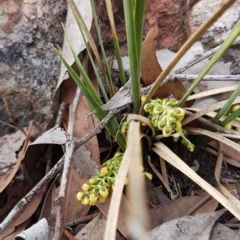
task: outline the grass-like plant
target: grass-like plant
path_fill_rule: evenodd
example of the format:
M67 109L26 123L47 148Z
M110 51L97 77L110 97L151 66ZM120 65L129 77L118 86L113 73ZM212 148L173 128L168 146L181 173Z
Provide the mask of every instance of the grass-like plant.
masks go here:
M141 105L140 86L141 53L144 17L146 0L137 1L135 0L123 0L124 11L129 59L130 63L130 72L131 88L133 104L133 111L136 115L130 117L124 130L127 136L127 145L124 137L119 131L119 123L116 118L109 122L106 128L112 137L116 138L117 143L124 153L116 156L108 161L109 165L103 165L100 173L91 179L89 183L84 185L82 191L76 196L84 204L94 205L98 202L103 202L114 184L114 190L109 211L109 215L115 214L113 219L107 223L105 239L115 239L115 231L123 186L129 167L130 169L130 184L140 185L141 179L133 177L142 173L131 171L131 163L142 165L142 147L141 143L143 126L149 126L158 135L154 140L158 140L162 138L171 136L177 140L181 138L183 143L190 151L194 151L194 146L186 137L186 132L182 128L181 122L185 113L182 107L186 100L206 74L226 51L240 34L240 22L238 22L222 45L188 90L184 96L179 102L174 99L151 100L151 98L162 82L185 53L201 36L206 30L234 1L230 0L226 0L223 6L198 29L182 47L164 71L159 76L148 94ZM101 53L99 53L89 32L86 27L80 14L73 0L68 0L81 32L85 41L87 50L105 102L114 95L111 73L102 41L100 28L98 22L93 0L91 0L94 21L97 31ZM89 104L90 108L95 114L100 121L107 115L107 111L102 110L103 100L100 98L70 41L68 40L77 67L81 75L78 75L57 50L56 51L67 69L71 77L81 89ZM119 69L119 78L122 85L126 82L124 70L122 64L120 49L113 16L111 0L106 0L106 5L112 33L113 44ZM219 112L211 121L220 125L225 125L239 116L240 110L238 109L230 114L224 121L219 121L223 114L229 113L233 102L240 92L240 84L228 101ZM169 154L167 147L163 147L161 143L152 149L160 155L165 154L172 157L174 153ZM134 193L134 186L131 194L136 198L140 192L143 192L143 188ZM140 219L145 217L136 210L132 212ZM143 116L135 116L139 114L144 115L148 118L142 125ZM103 80L107 85L107 90L104 89ZM101 79L98 68L101 72L104 79ZM142 194L139 203L143 203ZM137 203L134 203L134 208L137 209ZM233 206L228 209L233 212ZM183 169L178 168L186 174ZM144 207L139 205L138 209ZM209 190L211 195L215 195ZM226 207L223 200L222 204ZM128 126L130 132L128 135Z

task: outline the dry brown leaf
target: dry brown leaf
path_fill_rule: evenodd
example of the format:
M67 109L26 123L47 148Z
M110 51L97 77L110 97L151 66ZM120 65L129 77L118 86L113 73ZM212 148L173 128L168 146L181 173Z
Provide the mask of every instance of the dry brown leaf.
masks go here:
M103 240L106 223L106 219L100 212L99 215L95 217L92 221L87 224L81 231L76 234L75 239L82 240ZM117 232L116 233L116 240L123 240L125 239L122 235Z
M181 81L177 80L175 81L170 81L162 85L157 91L154 95L153 98L158 98L163 99L161 98L166 98L172 95L178 100L182 98L186 91L186 89L182 83ZM192 103L188 104L191 105L191 104Z
M159 142L154 145L157 147L153 147L153 151L154 151L172 165L182 172L196 183L206 191L220 203L228 210L237 218L240 219L240 204L239 200L232 196L227 198L208 183L204 180L196 173L183 161L165 145L163 143Z
M90 113L89 107L86 104L83 98L83 96L81 96L78 106L75 123L74 130L74 137L80 138L82 137L89 132L95 127L93 122L93 118L92 116L88 116ZM63 82L61 86L61 102L65 102L69 105L71 104L74 98L77 86L76 85L74 81L70 79L68 79ZM86 148L90 151L93 161L94 160L98 163L100 163L100 159L99 148L97 138L96 136L91 139L85 144ZM63 119L65 125L68 121L69 112L67 110L66 112Z
M65 233L69 240L76 240L78 239L74 237L70 232L65 229L64 233Z
M213 226L218 218L224 213L225 209L224 209L217 212L209 213L198 214L195 216L187 216L175 219L167 222L153 229L139 240L145 240L147 239L152 240L156 239L161 240L171 239L186 240L204 240L209 239Z
M15 227L21 224L29 219L36 210L38 207L42 199L43 193L44 195L45 188L43 188L33 199L33 200L29 202L26 208L21 214L18 218L14 219L11 223L0 235L0 239L2 239L10 234L15 231Z
M59 193L59 175L57 175L51 185L48 190L42 207L41 212L39 219L46 218L47 222L48 222L49 226L54 227L55 225L55 220L52 215L52 210L56 207L56 203L55 199L56 199Z
M164 223L173 219L181 217L186 215L189 209L190 208L200 201L200 199L203 197L199 196L187 196L179 198L169 201L165 202L154 208L149 212L151 228L152 229Z
M67 191L65 201L65 215L64 213L65 218L65 222L73 221L74 220L79 218L83 216L86 216L90 208L89 204L88 206L82 204L81 202L77 200L76 196L79 191L81 191L81 188L84 183L87 182L87 178L86 178L82 176L80 177L78 173L71 166L69 177Z
M30 220L28 220L24 222L23 223L16 227L14 232L2 240L13 240L15 236L23 231L27 226Z
M207 192L203 191L199 196L201 197L200 201L195 205L198 205L203 200L202 204L196 208L191 213L191 215L195 215L201 213L210 213L215 211L219 203L213 198L211 198L211 197Z
M155 50L155 39L158 33L158 25L156 24L151 28L146 36L146 37L142 44L142 48L141 65L141 76L145 85L149 85L153 83L155 81L162 71L161 66L159 65Z

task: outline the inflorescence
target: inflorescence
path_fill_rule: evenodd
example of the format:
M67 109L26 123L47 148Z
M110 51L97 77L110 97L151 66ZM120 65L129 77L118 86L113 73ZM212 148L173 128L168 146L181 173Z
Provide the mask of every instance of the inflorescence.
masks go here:
M115 179L117 174L123 157L123 153L119 152L117 152L114 156L114 157L108 160L103 164L100 172L90 179L89 179L88 183L84 183L82 187L82 191L77 194L77 199L83 203L81 204L88 205L94 205L98 202L103 204L105 200L109 194L109 193L114 187ZM152 175L148 172L144 172L143 168L141 166L141 173L146 176L150 179L152 179ZM124 184L128 184L128 178L126 178Z
M157 132L160 132L160 135L158 135L157 139L164 137L168 137L172 136L174 141L178 141L180 138L182 144L187 147L189 151L193 152L195 147L187 138L187 133L182 127L181 121L182 121L185 115L184 109L177 106L178 100L174 98L166 98L162 99L156 99L152 100L144 106L144 110L146 113L148 118L151 122ZM122 124L122 128L121 130L123 135L126 134L129 122L127 121ZM144 101L145 96L142 96L142 101Z

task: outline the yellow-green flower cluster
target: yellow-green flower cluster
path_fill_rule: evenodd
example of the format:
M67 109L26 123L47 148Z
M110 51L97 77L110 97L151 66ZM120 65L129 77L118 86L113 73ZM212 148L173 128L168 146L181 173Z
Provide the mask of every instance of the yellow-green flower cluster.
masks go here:
M103 164L100 172L90 179L89 179L88 183L84 183L82 187L82 191L79 192L76 197L80 201L85 205L94 205L98 202L103 203L107 197L109 193L114 187L115 179L119 169L122 160L123 154L124 153L117 152L114 156L114 157L108 160ZM148 172L144 171L143 167L140 167L140 171L142 175L148 177L151 181L152 179L152 175ZM126 177L124 184L128 184L128 178Z
M169 137L172 133L177 132L179 132L182 128L181 121L184 117L185 113L184 109L177 107L178 101L174 98L166 98L162 99L158 99L152 100L144 106L144 110L150 115L148 117L156 129L158 129L162 131L162 135L165 137Z
M144 106L144 109L147 114L148 112L148 117L149 119L152 123L156 130L160 130L162 133L162 137L167 137L172 136L174 140L174 141L178 141L181 137L181 143L186 146L187 146L188 150L192 152L193 151L195 146L186 138L187 133L186 131L182 129L182 125L181 122L185 116L185 112L183 108L177 107L178 101L177 99L173 98L166 98L162 99L156 99L152 100Z
M97 201L98 202L103 203L105 200L114 184L116 175L117 175L121 162L123 155L123 153L117 152L114 156L114 157L105 162L102 166L100 173L96 174L93 178L89 179L88 183L83 184L82 189L82 191L77 194L77 199L83 203L81 204L88 205L95 205Z

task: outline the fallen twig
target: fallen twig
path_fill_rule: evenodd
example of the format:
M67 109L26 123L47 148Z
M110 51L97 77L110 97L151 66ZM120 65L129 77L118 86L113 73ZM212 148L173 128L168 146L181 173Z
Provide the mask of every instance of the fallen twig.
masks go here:
M75 121L75 117L80 97L80 92L81 94L80 88L77 88L75 97L73 102L70 108L69 118L68 131L66 145L66 151L64 165L62 176L61 184L59 194L56 200L57 206L57 214L55 228L55 234L53 238L55 240L61 239L61 237L64 231L64 218L65 198L70 169L72 155L74 151L73 134L74 127Z
M29 202L33 201L32 200L44 186L48 184L62 168L64 163L65 158L65 154L56 164L44 177L34 188L19 201L0 225L0 233L2 233L11 222L23 212ZM100 124L87 134L83 137L74 143L74 151L75 151L81 146L88 141L97 134L101 132L110 120L117 114L126 108L126 106L120 107L122 108L111 110L108 114L100 123Z
M94 214L88 215L72 221L66 223L65 226L66 227L73 227L82 223L85 223L90 221L98 215L100 213L98 213Z

